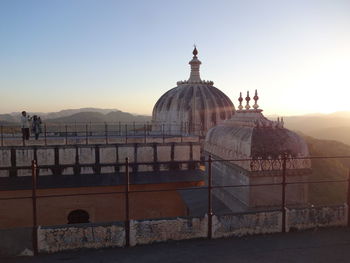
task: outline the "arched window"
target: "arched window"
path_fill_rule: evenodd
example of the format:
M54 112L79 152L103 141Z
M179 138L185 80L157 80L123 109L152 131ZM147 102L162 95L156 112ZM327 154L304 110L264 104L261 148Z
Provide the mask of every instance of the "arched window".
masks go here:
M84 210L75 210L71 212L70 212L68 216L68 224L88 223L89 223L89 213Z

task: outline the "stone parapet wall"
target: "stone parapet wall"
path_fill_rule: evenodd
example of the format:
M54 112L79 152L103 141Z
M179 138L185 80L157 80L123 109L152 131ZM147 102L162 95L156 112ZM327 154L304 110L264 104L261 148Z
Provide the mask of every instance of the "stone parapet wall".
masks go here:
M90 136L86 137L82 136L77 137L73 136L63 137L65 136L49 137L46 138L42 137L37 140L32 139L23 142L22 138L18 137L12 137L3 138L0 147L7 146L24 146L23 143L27 146L31 146L64 145L83 145L106 144L115 144L138 143L161 143L184 142L199 142L199 137L190 135L182 136L148 136L150 135L142 136L136 136L130 135L128 136Z
M179 169L186 170L192 168L191 162L200 161L200 144L195 142L169 142L165 143L138 143L116 144L76 145L36 146L24 146L0 147L0 177L19 176L31 176L31 161L35 159L39 167L39 175L59 175L82 174L97 174L121 172L125 171L125 158L128 157L130 164L130 171L140 172L147 171L159 171L173 169ZM158 162L165 162L163 165Z
M235 236L241 237L240 236L256 234L261 234L276 233L281 231L282 221L282 213L279 211L273 211L269 212L255 212L242 214L238 214L218 216L213 216L213 236L217 238Z
M58 252L68 250L87 248L91 248L120 247L125 246L125 231L123 223L115 223L111 224L88 224L68 225L53 227L38 227L38 248L39 252L50 253Z
M179 218L160 220L147 220L137 221L135 220L131 221L131 232L130 245L134 246L138 244L146 244L170 240L182 240L198 238L205 238L207 235L208 223L207 216L202 218Z
M39 245L39 252L48 253L75 249L88 248L117 247L125 246L125 230L123 222L109 224L90 224L68 225L49 227L42 227L38 229ZM208 219L206 215L203 217L182 217L165 219L143 220L132 220L130 223L130 245L147 244L171 240L179 240L199 238L206 238L208 233ZM282 228L282 211L265 211L263 212L253 212L242 214L218 215L213 215L212 228L213 238L231 237L233 236L240 237L246 235L276 233L281 232ZM324 207L296 209L288 209L286 216L286 232L292 230L292 228L301 229L307 229L320 227L339 226L347 226L347 221L348 209L347 205L340 205L338 206L330 206Z
M286 227L286 231L297 230L301 230L319 227L336 226L343 226L347 225L348 215L348 206L345 204L341 206L335 205L337 206L314 207L308 208L303 208L287 209L287 214L286 218L287 220Z

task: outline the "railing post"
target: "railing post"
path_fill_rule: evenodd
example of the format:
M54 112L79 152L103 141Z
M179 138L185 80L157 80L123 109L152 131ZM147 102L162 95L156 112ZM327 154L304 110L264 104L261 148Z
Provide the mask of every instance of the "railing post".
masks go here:
M37 200L36 202L37 196L36 192L37 184L37 165L35 160L32 160L32 210L33 222L32 235L32 239L33 251L35 256L38 255L38 244L37 225Z
M130 246L130 224L129 197L130 186L129 175L129 161L128 156L125 160L125 246L128 247Z
M106 144L108 144L108 125L105 121L105 132Z
M348 217L348 228L350 225L350 214L349 212L350 208L349 210L350 204L350 170L349 168L348 177L348 182L347 197L347 201Z
M86 140L86 144L88 144L88 125L86 122L85 128Z
M282 233L285 233L286 231L286 167L287 155L285 154L283 155L282 172L282 208L281 206L282 212Z
M144 143L146 143L146 124L144 124Z
M1 124L1 146L3 146L3 127Z
M212 207L212 159L211 155L209 155L208 162L208 239L211 239L212 237L212 218L213 214Z
M65 134L66 146L68 143L68 128L66 124L65 126Z
M136 129L135 122L133 122L133 127L134 133L133 133L135 137L136 132Z
M47 144L47 127L45 122L44 127L44 141L46 147Z
M121 136L121 122L119 122L119 136Z
M77 137L78 136L77 123L75 120L75 137Z
M125 124L125 143L129 142L128 141L128 135L127 128L127 124Z

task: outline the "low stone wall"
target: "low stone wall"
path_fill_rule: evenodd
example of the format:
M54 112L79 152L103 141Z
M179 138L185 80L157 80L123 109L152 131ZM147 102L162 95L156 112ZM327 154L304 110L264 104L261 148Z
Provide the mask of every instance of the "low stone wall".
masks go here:
M341 226L346 226L348 217L348 207L345 203L344 205L320 207L303 208L287 209L286 220L286 231L288 232L292 230L301 230L314 228L318 227Z
M163 220L154 220L132 221L131 224L131 232L130 245L134 246L138 244L147 244L155 242L165 241L170 240L181 240L199 238L203 238L207 236L208 223L207 216L202 218L178 218Z
M86 248L121 247L125 245L125 230L123 222L108 224L89 224L67 225L52 227L42 227L38 229L38 242L39 252L49 253L67 250ZM208 234L208 219L206 215L205 217L182 217L165 219L145 220L132 220L130 223L130 245L146 244L171 240L179 240L199 238L206 238ZM234 236L238 237L246 235L276 233L281 232L282 228L282 215L281 211L269 211L265 212L253 212L242 214L238 214L213 216L212 227L213 238L231 237ZM295 228L300 230L309 228L335 226L345 226L347 222L348 207L344 205L332 206L312 208L294 209L287 210L286 219L286 230L287 232Z
M125 231L123 223L114 223L112 224L88 224L68 225L52 227L42 227L38 228L38 248L39 252L48 253L85 248L91 248L120 247L125 246Z
M276 233L281 231L282 221L282 213L279 211L272 211L270 212L261 212L240 214L230 215L217 216L213 216L213 224L212 229L214 238L228 237L233 236L241 236L255 234L259 234Z
M12 177L31 176L31 161L35 159L39 167L39 176L89 174L103 174L124 172L125 168L125 158L129 157L130 166L129 170L135 172L160 171L176 169L183 170L193 169L196 164L200 159L200 144L197 142L167 142L165 143L138 143L116 144L78 145L32 146L24 146L0 147L0 177Z

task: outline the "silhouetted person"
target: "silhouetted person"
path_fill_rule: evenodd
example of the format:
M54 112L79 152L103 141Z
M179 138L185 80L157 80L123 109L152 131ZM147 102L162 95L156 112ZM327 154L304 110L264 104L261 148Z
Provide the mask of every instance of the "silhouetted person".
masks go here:
M30 132L29 133L30 121L31 119L29 115L27 117L26 111L22 111L21 121L21 125L22 135L23 140L29 140Z
M41 118L36 115L33 116L32 127L32 132L33 132L35 136L35 140L38 140L40 133L42 132L41 127Z

